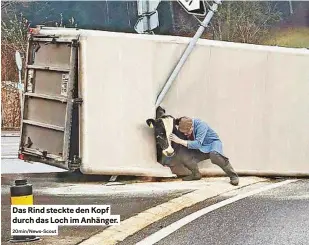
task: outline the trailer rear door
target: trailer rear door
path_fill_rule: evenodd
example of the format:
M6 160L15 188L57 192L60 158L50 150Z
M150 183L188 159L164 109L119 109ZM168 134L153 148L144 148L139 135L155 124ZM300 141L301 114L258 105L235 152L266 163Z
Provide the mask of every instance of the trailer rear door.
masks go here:
M66 169L70 169L70 163L76 163L77 156L76 147L74 152L71 141L74 109L77 95L78 38L71 38L63 38L51 36L44 36L34 35L29 39L27 55L27 62L25 80L25 91L23 95L21 132L19 158L26 160L40 162Z

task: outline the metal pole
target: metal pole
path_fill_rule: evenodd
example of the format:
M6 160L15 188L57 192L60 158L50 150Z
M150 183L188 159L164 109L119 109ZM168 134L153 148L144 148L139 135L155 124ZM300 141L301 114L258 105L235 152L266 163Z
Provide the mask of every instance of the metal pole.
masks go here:
M202 22L196 33L188 45L182 56L167 81L160 93L157 99L156 104L156 108L160 105L169 89L173 82L175 80L181 69L184 64L194 48L198 40L203 33L205 29L208 25L218 7L218 4L222 4L220 0L215 0L213 4Z
M294 14L293 13L292 1L290 0L289 3L290 11L290 15Z
M18 85L20 86L18 86L20 101L20 113L21 117L20 120L22 120L23 110L23 90L21 74L21 70L19 70L19 81Z
M21 71L20 69L19 72L19 83L22 84Z
M146 14L147 18L147 27L149 33L151 28L150 21L150 16L148 14L150 11L149 0L146 0L146 10L147 16Z

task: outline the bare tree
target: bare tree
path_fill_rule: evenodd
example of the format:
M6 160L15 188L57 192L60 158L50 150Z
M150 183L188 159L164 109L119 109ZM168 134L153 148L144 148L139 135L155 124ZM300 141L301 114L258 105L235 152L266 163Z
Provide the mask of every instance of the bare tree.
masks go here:
M218 40L238 42L247 43L253 43L258 44L261 40L261 38L265 37L269 33L270 27L281 19L281 12L277 9L276 4L270 2L254 1L249 1L237 2L229 1L225 2L216 14L211 22L211 27L212 35L213 39Z
M271 26L280 20L282 14L273 2L253 1L225 1L218 9L211 21L209 26L201 38L227 41L249 43L260 43L260 39L267 35ZM198 27L198 21L184 11L175 2L174 7L175 22L174 29L177 35L192 37L197 29ZM206 2L211 5L210 0Z
M3 19L1 22L1 61L1 92L2 94L1 99L2 105L1 109L2 119L2 127L7 128L18 128L20 125L20 99L17 87L13 84L17 84L18 78L17 68L15 62L15 52L18 50L23 53L27 52L26 51L27 41L27 34L29 26L29 22L22 14L18 15L18 16L14 14L11 18L5 21ZM8 8L12 5L7 5L2 9L7 15Z
M2 105L1 109L2 119L2 128L16 128L20 127L20 100L19 93L17 89L18 75L17 68L15 62L15 53L17 50L26 55L28 33L30 26L30 21L21 13L17 14L16 4L12 2L1 3L1 8L2 14L6 17L1 19L1 95L2 93L1 99ZM60 13L60 19L56 21L52 21L46 24L50 26L58 26L65 27L63 15ZM66 26L76 27L77 25L73 17L68 20ZM37 7L39 3L35 6Z

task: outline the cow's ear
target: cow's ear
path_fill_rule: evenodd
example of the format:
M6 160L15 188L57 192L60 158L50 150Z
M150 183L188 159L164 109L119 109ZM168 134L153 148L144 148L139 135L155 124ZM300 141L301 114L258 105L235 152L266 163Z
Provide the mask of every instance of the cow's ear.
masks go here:
M160 106L158 108L157 106L156 113L156 118L160 118L164 115L165 115L166 112L165 109Z
M146 122L149 127L152 128L154 127L155 120L153 119L147 119Z
M164 113L166 113L165 109L160 106L156 109L159 110Z

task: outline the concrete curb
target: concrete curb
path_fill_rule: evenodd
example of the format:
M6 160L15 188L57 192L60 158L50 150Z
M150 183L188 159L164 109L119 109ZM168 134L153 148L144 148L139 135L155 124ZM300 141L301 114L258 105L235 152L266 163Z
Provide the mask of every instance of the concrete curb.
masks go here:
M1 137L18 137L20 136L20 132L18 131L1 131Z
M107 228L102 232L93 236L86 240L79 244L81 245L94 245L92 244L101 245L111 245L116 244L121 241L141 230L149 225L158 221L166 217L183 209L194 205L209 198L214 197L229 191L237 189L260 182L267 181L267 179L263 178L253 177L249 178L243 177L245 178L240 178L240 186L233 186L227 182L217 182L213 185L207 187L184 195L144 211L132 217L121 222L121 224L117 226L111 226Z

